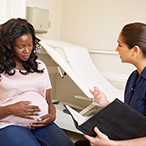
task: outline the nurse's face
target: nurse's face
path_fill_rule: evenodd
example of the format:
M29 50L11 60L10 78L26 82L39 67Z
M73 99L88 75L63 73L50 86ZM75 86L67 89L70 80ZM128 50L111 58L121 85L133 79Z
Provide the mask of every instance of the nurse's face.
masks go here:
M26 34L21 36L15 39L14 45L13 48L13 60L16 62L27 61L29 58L33 48L33 44L32 35L29 33Z
M128 47L123 41L123 37L120 32L118 40L118 45L116 49L117 52L118 50L121 60L121 62L126 63L124 62L128 63L131 63L131 58L133 51L133 50L128 48Z

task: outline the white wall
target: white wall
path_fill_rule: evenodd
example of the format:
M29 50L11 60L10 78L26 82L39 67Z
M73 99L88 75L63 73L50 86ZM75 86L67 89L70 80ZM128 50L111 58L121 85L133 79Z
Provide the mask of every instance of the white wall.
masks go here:
M6 21L11 18L16 18L18 17L25 18L26 10L26 0L0 0L0 23L4 23Z
M6 18L6 3L7 5L6 0L0 0L1 5L0 6L0 24L5 22Z

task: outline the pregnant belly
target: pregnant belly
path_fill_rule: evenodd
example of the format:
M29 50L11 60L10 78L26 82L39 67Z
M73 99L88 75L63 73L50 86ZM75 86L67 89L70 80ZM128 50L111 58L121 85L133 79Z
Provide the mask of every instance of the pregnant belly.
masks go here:
M34 119L33 120L25 118L17 117L19 116L10 115L0 120L0 122L4 122L13 124L17 125L26 126L31 122L33 121L37 121L40 117L48 113L48 105L45 98L40 94L36 92L32 91L28 91L30 92L26 92L18 96L7 104L13 104L20 101L30 101L32 102L31 105L35 105L39 106L39 107L41 111L41 112L38 113L41 115L37 116L33 116Z

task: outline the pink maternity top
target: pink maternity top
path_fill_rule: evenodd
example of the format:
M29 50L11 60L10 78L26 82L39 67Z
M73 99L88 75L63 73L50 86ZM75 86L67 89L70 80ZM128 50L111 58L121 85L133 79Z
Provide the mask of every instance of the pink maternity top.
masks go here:
M28 75L24 75L19 72L20 71L16 69L16 70L15 74L11 76L3 73L1 74L0 83L0 106L4 106L8 105L13 104L20 101L29 101L33 102L30 104L34 105L38 105L41 110L40 115L38 116L34 116L34 118L36 119L32 120L25 118L19 117L14 115L10 115L0 120L0 128L2 128L11 125L15 125L26 126L31 122L35 120L38 120L38 118L48 113L48 105L45 98L46 96L46 90L52 88L51 85L50 79L48 74L47 69L45 65L42 61L38 60L39 64L38 67L39 69L43 69L44 67L44 73L29 73Z

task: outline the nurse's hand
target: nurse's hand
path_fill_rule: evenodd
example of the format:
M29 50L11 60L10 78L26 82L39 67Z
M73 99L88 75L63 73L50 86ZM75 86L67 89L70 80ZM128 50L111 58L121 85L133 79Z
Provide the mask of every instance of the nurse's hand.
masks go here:
M53 123L56 117L56 116L51 114L47 114L43 116L38 119L38 121L36 121L32 122L27 125L29 129L34 129L47 126L48 125L52 123L52 121Z
M95 102L96 102L100 105L105 107L106 106L110 103L109 102L107 99L106 95L101 91L100 90L100 89L95 86L94 89L94 90L93 92L90 88L89 90L90 92L94 97Z
M32 103L29 101L21 101L19 102L18 102L14 104L10 105L11 113L11 114L21 117L30 119L34 119L33 116L38 116L40 111L39 107L35 105L29 105Z
M106 135L99 131L100 130L96 127L95 126L94 130L97 135L96 137L89 136L85 134L84 133L84 137L90 141L90 145L93 146L113 146L114 141L110 140Z

